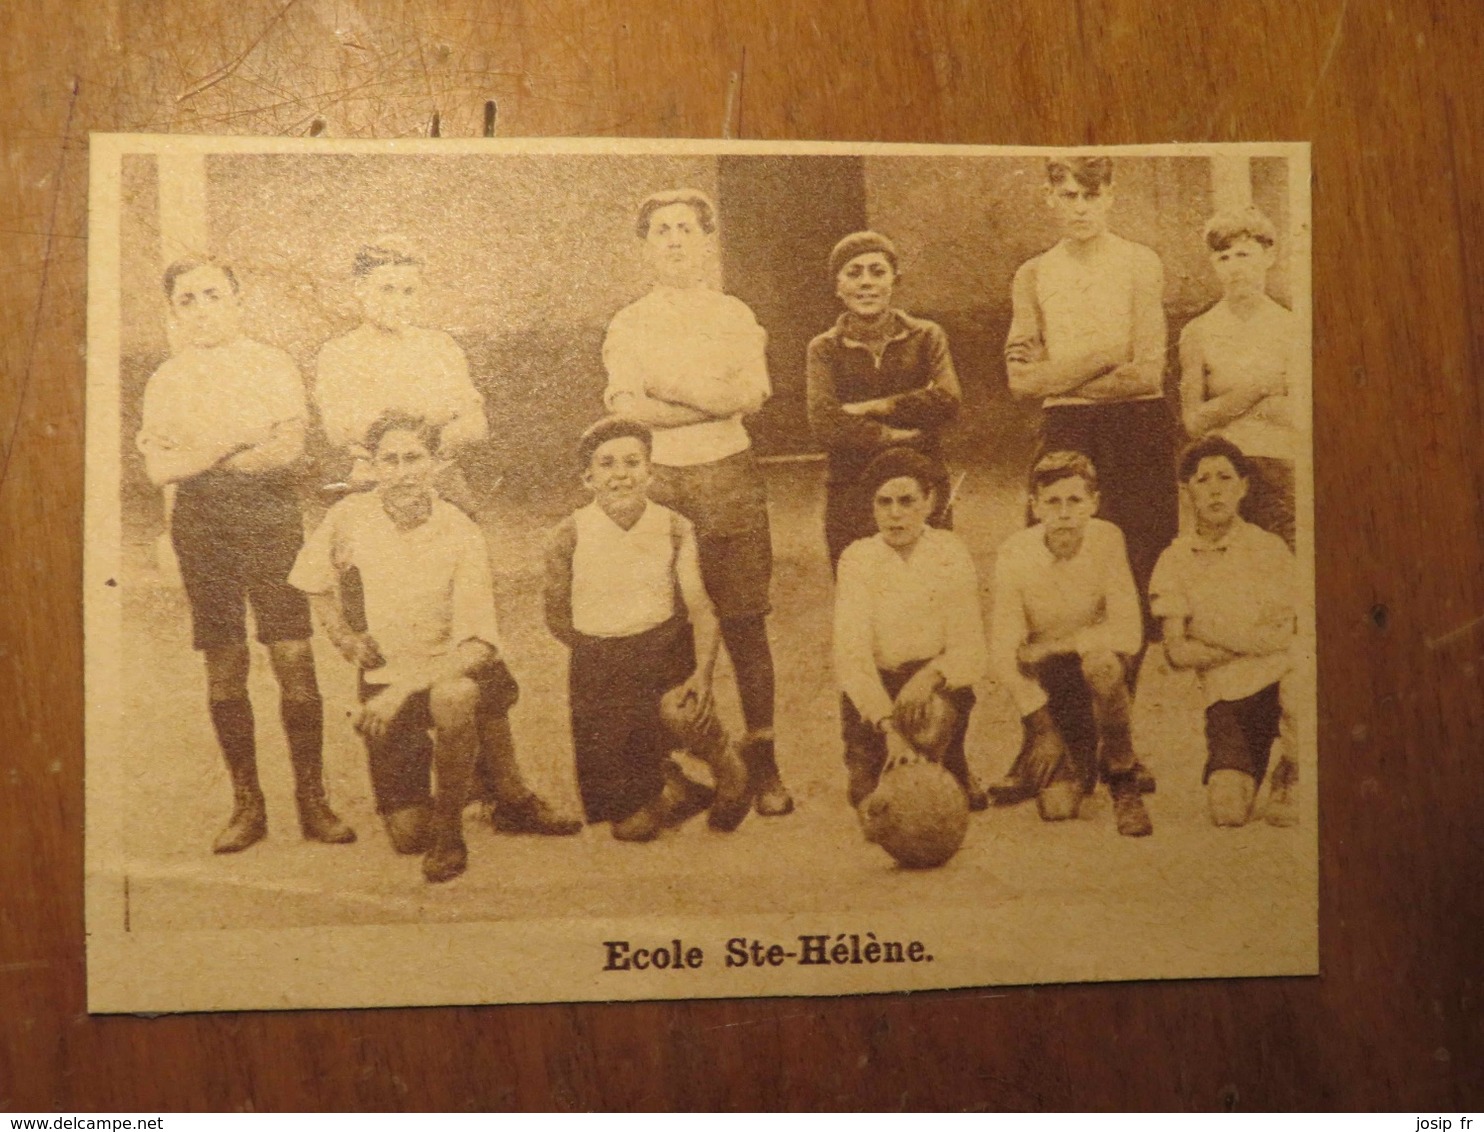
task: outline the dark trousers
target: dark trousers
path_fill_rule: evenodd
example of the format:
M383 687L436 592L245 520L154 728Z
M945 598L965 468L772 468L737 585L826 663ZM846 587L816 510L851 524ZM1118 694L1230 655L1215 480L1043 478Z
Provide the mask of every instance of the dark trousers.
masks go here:
M1202 781L1207 782L1214 771L1225 769L1238 770L1250 775L1259 787L1265 777L1274 741L1278 738L1281 713L1279 685L1274 682L1253 695L1234 701L1217 701L1206 708L1205 729L1208 753Z
M1147 631L1154 628L1148 609L1148 587L1157 558L1173 540L1178 530L1179 494L1174 462L1177 441L1174 420L1164 399L1091 405L1061 405L1045 408L1040 454L1060 450L1079 451L1090 458L1098 475L1100 498L1099 516L1119 527L1125 538L1131 569L1144 611Z
M580 637L572 647L569 674L571 720L577 780L585 815L589 822L621 821L651 801L664 787L666 762L677 743L661 717L660 700L664 693L690 677L696 662L690 623L678 617L645 632L621 638Z
M845 746L845 759L853 779L870 784L873 790L885 765L887 754L885 738L877 728L862 718L848 696L841 696L842 730ZM977 700L972 688L965 687L941 692L955 710L956 716L953 732L939 762L967 791L970 786L965 746L970 714ZM894 699L914 674L927 664L928 659L909 663L893 670L878 670L887 693ZM862 790L862 797L871 791Z
M432 724L427 690L411 696L380 739L366 739L370 777L377 813L385 815L410 806L431 805L433 751ZM480 690L476 716L481 721L491 715L506 715L518 700L519 688L505 663L497 660L472 675ZM490 756L481 743L476 752L472 798L482 801L515 801L519 799L497 799L496 776L490 764ZM383 686L368 684L362 675L357 693L362 704L378 693ZM505 768L519 778L518 768Z

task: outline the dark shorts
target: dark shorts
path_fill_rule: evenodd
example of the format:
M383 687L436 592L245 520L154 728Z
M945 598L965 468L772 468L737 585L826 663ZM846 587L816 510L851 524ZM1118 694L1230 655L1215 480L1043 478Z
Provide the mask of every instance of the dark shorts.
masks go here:
M1089 790L1097 780L1099 742L1096 716L1092 693L1082 672L1082 661L1080 655L1064 654L1051 657L1036 666L1032 673L1048 695L1047 708L1068 752L1068 756L1053 776L1054 780L1076 780ZM1122 657L1126 671L1129 663Z
M1216 702L1205 709L1205 727L1208 755L1202 779L1204 784L1215 770L1236 770L1249 774L1260 787L1266 773L1273 744L1278 737L1281 712L1279 685L1275 683L1241 700Z
M1152 627L1147 608L1147 588L1158 557L1173 540L1178 528L1179 491L1174 463L1177 442L1174 419L1164 399L1088 405L1061 405L1045 408L1040 454L1058 450L1080 451L1090 458L1098 474L1100 499L1099 516L1118 526L1124 535L1132 573L1145 611L1147 629Z
M210 471L180 483L171 522L171 532L191 613L194 648L205 650L246 643L246 605L252 606L257 638L262 643L310 639L312 627L307 597L286 582L303 542L302 512L291 481L286 477L262 477Z
M688 518L696 528L701 574L718 617L725 620L767 614L770 608L772 548L765 481L750 449L711 463L680 467L655 464L649 493L651 498Z
M425 690L410 697L380 739L366 739L371 782L377 813L386 814L415 805L430 805L433 746L430 732L433 726L429 692ZM496 660L470 674L480 691L476 711L479 719L507 714L518 700L519 686L503 660ZM358 690L359 699L363 704L383 689L384 685L368 684L362 674Z
M692 630L687 621L676 618L643 633L617 638L580 637L572 649L569 673L571 718L577 780L586 818L591 822L623 820L653 799L664 786L666 761L677 743L660 715L660 697L690 676L696 664Z

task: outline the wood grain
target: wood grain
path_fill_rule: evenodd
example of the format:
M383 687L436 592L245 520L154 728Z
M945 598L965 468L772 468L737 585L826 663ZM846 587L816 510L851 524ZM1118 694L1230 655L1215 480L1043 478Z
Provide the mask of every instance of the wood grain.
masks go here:
M635 1107L1471 1108L1484 1104L1484 825L1483 566L1478 448L1484 97L1476 75L1484 21L1473 0L1227 0L1227 4L884 2L583 3L567 0L208 0L146 4L12 0L0 7L0 637L0 1109ZM83 998L81 522L87 130L422 135L436 109L444 133L478 134L487 98L499 101L499 133L849 139L1042 144L1309 138L1315 142L1316 435L1322 760L1322 978L1074 987L869 998L90 1019Z

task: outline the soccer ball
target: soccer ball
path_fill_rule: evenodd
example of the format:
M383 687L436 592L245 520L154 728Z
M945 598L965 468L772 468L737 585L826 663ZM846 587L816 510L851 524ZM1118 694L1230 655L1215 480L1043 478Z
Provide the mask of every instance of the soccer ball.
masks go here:
M954 856L965 839L970 814L964 791L955 778L939 764L923 758L887 767L874 792L861 803L859 812L867 840L878 844L904 868L921 869L939 867Z

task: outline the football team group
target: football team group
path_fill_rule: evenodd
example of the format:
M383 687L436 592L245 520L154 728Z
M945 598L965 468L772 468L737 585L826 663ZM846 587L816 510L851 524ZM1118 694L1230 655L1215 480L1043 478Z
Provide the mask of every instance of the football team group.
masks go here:
M905 866L937 866L957 851L972 812L1033 801L1046 822L1067 821L1105 783L1119 834L1144 837L1154 829L1143 797L1156 785L1135 751L1129 718L1145 653L1193 676L1205 700L1205 786L1215 824L1293 823L1298 772L1289 683L1295 634L1294 467L1300 448L1288 388L1303 372L1298 320L1266 291L1277 238L1272 222L1251 206L1212 217L1203 234L1221 296L1179 335L1179 423L1164 394L1168 335L1158 254L1108 230L1115 168L1106 156L1048 160L1044 195L1063 237L1015 272L1005 363L1011 392L1042 403L1042 438L1026 482L1027 523L997 550L987 632L974 561L953 527L954 484L941 447L960 410L961 390L943 328L893 306L899 252L885 234L848 233L823 265L844 310L807 348L808 421L828 463L824 537L835 572L833 658L840 699L844 791L865 833ZM208 710L234 789L234 809L213 850L239 853L267 835L248 680L247 607L277 679L303 837L338 844L356 840L326 799L322 762L324 714L311 646L314 620L359 676L354 726L364 741L375 805L396 852L421 855L427 881L448 881L466 870L465 808L478 801L498 832L564 836L584 825L532 791L521 774L508 717L520 691L500 641L481 502L461 467L490 436L484 402L453 337L415 322L424 264L403 242L385 238L360 249L352 269L364 322L319 350L311 399L290 355L242 333L238 277L225 262L177 260L163 274L175 350L147 383L138 442L150 480L171 492L170 530L206 675ZM634 229L654 275L652 289L612 318L602 350L605 413L572 441L572 471L593 497L551 531L543 570L546 625L569 650L570 732L583 817L625 842L647 842L703 812L714 830L735 831L749 814L781 819L795 807L775 760L775 672L767 625L773 560L766 486L745 421L770 397L765 333L746 304L704 282L719 235L717 209L705 193L681 188L642 201ZM1018 756L1004 778L984 787L970 771L964 748L976 691L987 680L1013 700L1024 727ZM337 500L305 537L305 451L315 419L334 458ZM713 670L724 646L735 674L742 720L725 725L713 699ZM684 749L710 767L711 783L696 781L673 757Z

